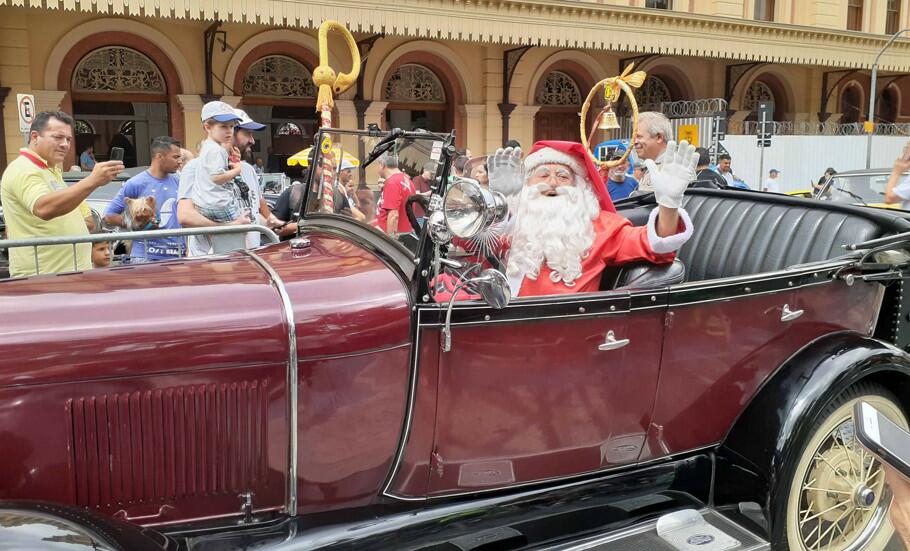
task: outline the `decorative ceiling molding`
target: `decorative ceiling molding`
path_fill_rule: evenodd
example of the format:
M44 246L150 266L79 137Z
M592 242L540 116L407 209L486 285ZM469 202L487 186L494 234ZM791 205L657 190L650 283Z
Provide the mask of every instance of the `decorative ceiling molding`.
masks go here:
M587 49L646 54L707 57L733 60L870 69L875 55L889 38L883 35L748 20L661 10L605 5L592 2L564 0L403 0L393 3L376 0L363 0L355 4L342 0L315 1L255 0L240 2L232 0L112 0L97 2L78 0L0 0L0 6L90 12L101 14L203 20L309 28L316 28L324 18L345 21L353 32L421 38L549 47ZM898 40L882 58L879 70L910 72L910 40Z

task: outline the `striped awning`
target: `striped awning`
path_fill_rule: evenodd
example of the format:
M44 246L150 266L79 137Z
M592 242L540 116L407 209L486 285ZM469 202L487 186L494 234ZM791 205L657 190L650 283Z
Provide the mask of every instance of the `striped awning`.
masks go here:
M584 1L482 0L402 0L392 3L381 0L361 0L357 2L297 0L0 0L0 5L50 10L67 10L111 15L202 20L308 28L315 28L325 19L336 19L346 24L353 32L376 33L406 37L603 50L634 53L706 57L735 60L865 69L871 68L875 56L888 37L881 35L695 14L683 12L616 6ZM881 59L879 69L887 71L910 72L910 40L898 40Z

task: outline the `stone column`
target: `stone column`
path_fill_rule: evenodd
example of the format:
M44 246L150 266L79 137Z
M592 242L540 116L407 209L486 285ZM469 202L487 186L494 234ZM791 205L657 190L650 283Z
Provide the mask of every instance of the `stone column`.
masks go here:
M351 130L358 129L357 120L357 112L354 101L349 100L335 99L335 107L338 122L337 126L342 129ZM356 156L358 155L358 144L359 140L354 136L342 136L342 145L346 151Z
M385 129L385 110L388 105L388 102L380 101L372 101L366 109L364 116L364 121L367 126L372 123L377 124L380 128Z
M182 94L176 96L184 116L184 125L185 147L191 151L197 152L197 145L206 137L201 122L201 111L204 103L200 95L194 94Z
M476 156L482 155L487 153L486 149L485 128L484 122L486 110L486 105L481 104L477 105L462 105L458 107L459 111L465 122L465 146Z
M364 115L364 119L365 127L371 124L377 124L381 129L385 129L385 112L388 102L380 101L372 101L366 108ZM374 163L364 171L361 169L361 176L373 192L378 192L379 188L377 183L378 179L377 164Z
M242 96L231 96L225 95L220 98L220 101L222 101L234 108L237 108L242 100Z
M510 137L519 141L524 151L529 151L534 140L534 121L536 113L540 110L540 106L533 105L529 106L525 105L518 105L511 114L510 121Z

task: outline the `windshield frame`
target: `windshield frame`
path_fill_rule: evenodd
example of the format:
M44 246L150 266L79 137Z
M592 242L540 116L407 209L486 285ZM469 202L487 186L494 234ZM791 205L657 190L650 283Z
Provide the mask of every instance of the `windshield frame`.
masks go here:
M863 178L867 180L874 178L883 178L887 179L891 173L889 169L875 169L863 171L847 172L835 174L827 180L821 190L820 190L812 197L817 200L831 200L832 193L836 191L843 194L844 192L837 190L835 186L842 187L837 182L843 182L855 178ZM861 205L858 201L831 201L837 203L876 208L887 208L899 210L906 212L897 205L884 207L885 206L878 206L887 204L883 195L880 200L874 201L870 201L863 197ZM902 177L907 177L909 173L905 173ZM862 194L857 193L856 195L862 196Z
M418 236L418 243L416 251L412 251L380 229L346 216L315 211L307 212L306 206L310 204L312 194L321 192L322 187L315 185L316 171L310 169L304 182L305 191L302 195L302 204L298 205L299 211L297 237L306 230L306 226L318 226L320 222L329 219L337 220L344 224L351 224L370 232L387 243L392 244L402 253L406 253L416 267L416 277L412 277L411 288L418 302L434 302L429 297L429 278L423 275L432 261L434 247L425 224ZM354 136L359 140L366 138L375 139L378 143L395 133L395 141L406 140L433 142L442 142L437 172L430 186L430 204L436 198L436 203L440 204L456 154L455 141L455 132L441 133L422 131L404 131L397 129L389 131L354 130L320 128L314 136L314 148L317 154L310 159L314 164L322 161L322 153L315 144L321 144L326 135L331 136L334 142L338 136ZM364 169L373 162L367 163L370 159L370 151L365 151L360 170Z

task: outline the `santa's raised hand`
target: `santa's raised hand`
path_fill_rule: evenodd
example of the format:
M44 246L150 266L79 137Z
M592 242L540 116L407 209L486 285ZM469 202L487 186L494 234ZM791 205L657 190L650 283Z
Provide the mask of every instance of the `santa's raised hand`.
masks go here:
M698 156L695 151L695 147L684 141L678 144L674 141L669 141L664 156L664 161L659 167L650 159L645 161L657 204L666 208L677 209L681 207L684 193L688 185L694 178Z
M507 197L518 194L521 190L524 182L521 157L522 153L521 148L506 147L508 148L499 148L487 159L490 189L501 193Z

